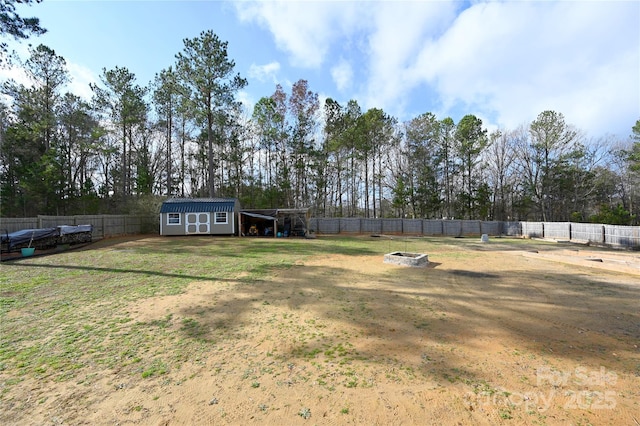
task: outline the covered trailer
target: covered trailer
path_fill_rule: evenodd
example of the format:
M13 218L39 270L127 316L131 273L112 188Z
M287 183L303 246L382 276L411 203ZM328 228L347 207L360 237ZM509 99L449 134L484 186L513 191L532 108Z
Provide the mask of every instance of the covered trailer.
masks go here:
M92 233L93 229L92 225L80 225L76 226L64 225L62 226L48 228L26 229L21 230L10 233L6 232L0 235L1 251L7 253L19 250L23 248L34 248L40 250L45 250L60 245L67 244L72 245L92 242Z

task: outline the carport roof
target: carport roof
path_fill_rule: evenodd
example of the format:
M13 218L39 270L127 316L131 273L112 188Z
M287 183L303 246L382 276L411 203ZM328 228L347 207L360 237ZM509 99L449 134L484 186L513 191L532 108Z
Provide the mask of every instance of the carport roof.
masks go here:
M270 216L262 214L251 212L246 211L242 211L241 214L244 215L252 217L257 218L268 220L276 220L277 218L273 216Z
M236 199L230 198L172 198L163 202L159 213L189 213L212 212L233 212L236 203Z

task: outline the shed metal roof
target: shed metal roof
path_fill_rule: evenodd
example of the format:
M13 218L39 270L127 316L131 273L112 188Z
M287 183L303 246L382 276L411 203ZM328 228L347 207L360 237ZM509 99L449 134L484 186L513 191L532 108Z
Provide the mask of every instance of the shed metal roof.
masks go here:
M236 200L232 198L172 198L163 202L159 213L189 213L212 212L233 212Z

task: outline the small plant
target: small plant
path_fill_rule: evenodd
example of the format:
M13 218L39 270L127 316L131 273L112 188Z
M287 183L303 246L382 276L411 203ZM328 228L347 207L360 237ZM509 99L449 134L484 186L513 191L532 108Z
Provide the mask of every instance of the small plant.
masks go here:
M161 328L161 329L165 329L169 327L171 325L171 321L173 317L173 314L169 314L162 319L160 319L154 320L149 323L149 325Z
M353 379L353 380L347 382L345 386L348 388L353 388L357 387L358 381L357 379Z
M446 373L444 373L443 376L445 379L451 383L456 383L456 381L460 380L460 377L458 376L452 376Z
M503 409L500 409L500 410L499 414L501 418L506 420L514 418L513 417L510 409L506 408Z
M253 382L251 385L252 388L258 388L260 387L260 383L258 382Z
M298 413L298 415L305 419L305 420L310 418L311 416L311 410L308 408L302 408Z
M189 318L185 318L182 322L181 329L187 336L199 340L203 340L207 333L207 331L203 325L196 320Z
M474 393L482 395L493 395L496 393L496 389L492 388L487 382L481 381L482 382L473 384L474 392ZM506 392L503 392L504 395L508 397L510 393Z
M151 377L155 375L162 375L167 373L167 367L162 361L156 360L147 368L147 369L142 372L142 377L145 378Z
M315 358L317 354L321 353L322 351L321 349L317 348L314 349L303 354L307 358Z
M345 408L342 408L340 412L342 413L340 414L349 414L349 408L347 407L343 407Z
M242 378L242 379L255 378L254 371L254 369L250 368L249 368L243 373Z

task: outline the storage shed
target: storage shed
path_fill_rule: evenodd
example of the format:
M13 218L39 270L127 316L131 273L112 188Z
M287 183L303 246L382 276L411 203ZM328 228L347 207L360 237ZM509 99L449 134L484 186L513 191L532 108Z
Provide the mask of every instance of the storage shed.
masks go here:
M162 203L160 214L160 235L170 236L177 235L237 235L238 223L237 217L240 210L239 200L233 198L171 198Z

